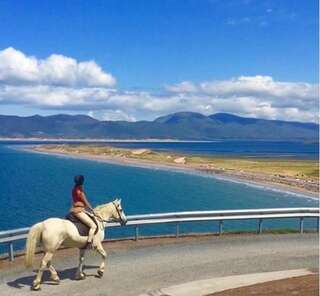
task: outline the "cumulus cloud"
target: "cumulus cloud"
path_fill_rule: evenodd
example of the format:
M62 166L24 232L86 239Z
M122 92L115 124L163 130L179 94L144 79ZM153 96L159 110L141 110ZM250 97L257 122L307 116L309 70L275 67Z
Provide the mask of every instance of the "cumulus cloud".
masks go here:
M124 112L123 110L115 109L117 110L97 111L90 111L89 110L88 115L95 118L99 118L100 120L107 121L129 121L131 122L136 121L136 118L133 116Z
M198 89L196 85L192 82L188 81L184 81L182 82L177 84L171 85L167 85L166 88L168 91L178 93L182 93L189 92L189 93L198 91Z
M291 85L293 89L285 89L280 92L278 84L273 91L260 85L262 79L257 77L258 85L253 82L254 78L244 78L222 82L215 82L210 83L206 82L195 85L196 91L190 89L178 91L176 84L174 91L168 91L159 96L145 91L136 92L102 88L78 88L43 86L10 86L0 87L0 103L7 104L22 104L26 106L35 106L45 109L86 112L91 111L93 116L105 120L132 120L151 119L169 113L183 111L191 111L209 114L220 112L228 112L244 116L274 119L305 121L317 121L317 87L303 84L300 89L297 85ZM238 85L241 80L246 86ZM223 82L225 88L220 87ZM283 82L272 82L276 84ZM288 98L285 94L289 94Z
M305 83L280 82L274 81L272 77L258 75L256 76L242 76L224 81L215 81L203 82L197 85L196 85L191 82L186 81L167 87L167 90L178 93L181 92L193 93L196 91L200 94L205 94L223 97L242 96L252 96L260 98L272 97L273 98L291 98L309 100L314 101L317 96L318 86L313 84Z
M75 59L61 55L53 54L45 59L38 59L32 56L27 56L22 52L11 47L0 51L0 82L6 84L29 84L67 86L107 87L114 86L116 82L114 77L110 74L103 71L100 66L93 61L78 62Z
M309 83L277 81L269 76L242 76L221 81L205 81L198 83L187 81L165 86L161 93L154 93L147 91L131 91L109 88L114 85L115 80L111 75L106 73L94 62L77 62L75 59L58 55L53 55L43 60L28 56L12 48L0 51L0 104L28 106L45 110L56 110L60 112L76 112L88 114L103 120L151 120L158 116L181 111L188 111L199 112L207 115L219 112L225 112L237 114L241 116L275 119L318 122L318 101L319 85Z
M195 95L199 98L199 102L207 102L209 107L215 107L208 109L213 109L225 112L232 112L246 116L261 117L272 119L280 119L310 121L317 121L318 103L319 86L314 84L298 82L286 82L274 81L272 77L259 75L255 76L242 76L228 80L222 81L209 81L196 84L192 84L192 89L184 86L191 85L191 82L184 82L167 87L167 90L172 93L179 94L183 93L186 97L194 97Z

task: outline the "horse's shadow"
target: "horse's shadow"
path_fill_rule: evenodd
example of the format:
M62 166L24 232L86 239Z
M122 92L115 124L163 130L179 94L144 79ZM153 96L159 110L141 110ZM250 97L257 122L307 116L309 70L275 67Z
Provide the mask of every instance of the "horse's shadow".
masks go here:
M20 289L26 286L27 286L31 287L34 279L36 275L31 275L33 276L26 276L18 278L13 281L11 281L7 282L7 285L14 288ZM59 277L61 281L65 279L75 280L75 276L77 269L75 266L74 268L72 268L61 270L57 270ZM45 271L43 274L42 280L42 284L50 285L54 285L56 284L49 280L50 275L49 271ZM98 266L89 265L85 265L85 269L91 269L98 268ZM95 274L90 273L86 273L87 277L95 276Z

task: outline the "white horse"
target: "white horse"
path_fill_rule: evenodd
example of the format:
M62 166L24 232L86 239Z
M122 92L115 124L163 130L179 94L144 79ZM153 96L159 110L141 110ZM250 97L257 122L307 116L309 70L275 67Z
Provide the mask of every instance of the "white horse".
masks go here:
M33 259L37 243L41 242L44 250L44 254L37 274L33 282L32 289L35 290L39 290L41 286L41 281L43 272L47 267L51 274L50 279L54 282L58 284L60 280L56 271L51 262L54 252L62 245L68 247L74 247L79 248L79 263L76 274L76 279L84 279L85 275L83 271L85 248L87 244L87 236L80 236L76 227L71 221L65 219L55 218L50 218L32 226L28 234L26 248L25 263L26 267L32 267L33 263ZM122 208L120 199L116 199L115 201L99 206L94 209L97 219L99 229L97 234L95 236L96 251L102 256L102 261L97 273L99 277L102 277L104 272L105 266L106 253L101 243L104 238L104 229L108 221L117 221L124 225L126 224L127 219Z

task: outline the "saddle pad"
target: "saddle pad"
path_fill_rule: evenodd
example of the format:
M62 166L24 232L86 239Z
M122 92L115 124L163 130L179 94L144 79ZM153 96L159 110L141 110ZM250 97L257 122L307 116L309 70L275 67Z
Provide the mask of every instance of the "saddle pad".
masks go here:
M73 213L68 213L65 218L67 220L68 220L73 223L76 227L78 231L80 236L88 236L90 228L79 220ZM99 229L97 224L96 221L89 216L94 222L95 223L97 227L95 233L95 235L98 231L98 229Z

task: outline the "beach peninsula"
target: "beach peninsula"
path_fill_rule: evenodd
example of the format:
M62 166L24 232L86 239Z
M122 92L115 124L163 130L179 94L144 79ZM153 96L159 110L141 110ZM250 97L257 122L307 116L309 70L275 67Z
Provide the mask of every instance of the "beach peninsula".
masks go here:
M117 164L150 167L166 169L189 170L242 182L251 183L315 197L319 197L319 160L313 160L289 159L279 158L268 158L228 157L196 155L187 154L165 151L155 151L148 149L137 149L117 148L100 144L60 144L56 145L50 144L33 146L31 151L96 160Z

